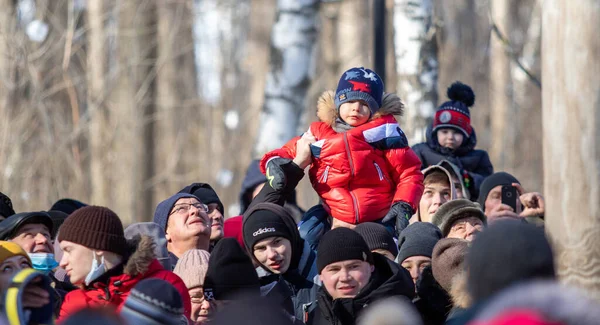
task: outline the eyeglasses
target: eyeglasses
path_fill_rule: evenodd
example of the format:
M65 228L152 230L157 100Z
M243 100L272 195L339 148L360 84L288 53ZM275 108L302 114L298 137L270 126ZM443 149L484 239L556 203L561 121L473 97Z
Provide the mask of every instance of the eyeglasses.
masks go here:
M173 210L169 215L175 214L175 213L179 214L183 214L187 212L191 209L192 206L202 212L208 212L208 207L206 204L200 203L193 203L191 204L187 203L183 203L175 206Z

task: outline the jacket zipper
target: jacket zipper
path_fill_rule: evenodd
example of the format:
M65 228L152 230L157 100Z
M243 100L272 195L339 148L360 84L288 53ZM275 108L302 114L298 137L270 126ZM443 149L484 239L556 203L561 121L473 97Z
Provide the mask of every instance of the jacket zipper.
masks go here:
M304 318L303 323L307 324L309 316L309 312L308 310L310 306L311 306L313 302L308 302L310 303L304 304L302 306L304 314Z
M379 166L375 161L374 164L374 165L377 171L379 178L380 181L383 181L384 179L383 174Z
M347 133L344 133L343 137L345 145L349 163L351 172L351 177L354 177L355 175L354 167L353 162L351 155L348 141L347 137ZM359 217L357 200L353 192L348 188L349 191L353 201L353 205L355 213L355 219L357 225L359 221Z
M328 176L328 172L330 168L330 166L327 166L322 176L321 175L321 179L320 182L322 183L326 183Z

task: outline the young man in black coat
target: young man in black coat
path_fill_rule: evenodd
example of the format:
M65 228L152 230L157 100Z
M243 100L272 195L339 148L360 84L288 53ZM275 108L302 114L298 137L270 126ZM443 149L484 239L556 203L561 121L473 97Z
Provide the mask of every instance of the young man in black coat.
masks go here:
M317 307L309 317L309 324L332 324L351 325L355 323L365 307L381 299L396 296L404 297L409 301L414 297L414 285L408 272L397 264L385 257L377 253L372 253L363 238L356 232L347 228L335 228L322 236L317 255L317 268L323 285L318 294Z

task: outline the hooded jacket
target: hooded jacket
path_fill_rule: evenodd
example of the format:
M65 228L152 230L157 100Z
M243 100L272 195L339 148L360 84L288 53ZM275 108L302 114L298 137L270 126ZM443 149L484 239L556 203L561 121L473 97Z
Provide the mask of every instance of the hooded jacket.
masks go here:
M255 265L259 265L256 269L258 275L261 283L261 294L272 301L279 301L283 309L297 320L305 323L309 312L314 308L314 304L320 284L316 267L316 254L305 241L301 238L296 225L290 216L282 219L288 228L291 235L290 241L292 248L292 256L289 268L284 274L274 274L269 272L267 268L262 266L254 256L251 243L244 238L244 243ZM252 212L259 210L269 210L278 214L287 213L286 209L274 203L263 202L253 205L245 212L243 223L245 224L249 220L258 216Z
M474 200L478 197L479 187L485 178L493 173L493 167L487 152L483 150L475 149L477 142L476 134L474 128L470 137L464 139L460 147L455 150L443 147L437 142L437 137L430 124L427 129L426 136L426 142L414 145L412 148L422 163L422 169L439 163L443 160L447 160L455 165L462 170L466 171L473 180L474 184L469 187L470 195L470 199Z
M183 281L172 272L164 269L155 257L153 240L147 236L143 236L136 240L128 240L131 254L118 266L109 270L89 285L67 294L61 307L59 320L63 320L78 311L87 307L99 307L112 305L120 310L133 287L143 279L152 278L162 279L172 284L181 295L186 316L191 314L191 305L189 293Z
M390 297L397 296L404 296L409 303L414 296L414 284L408 272L397 264L378 253L373 254L375 268L369 282L357 296L353 298L342 298L333 300L331 296L327 293L324 287L320 289L318 296L318 305L314 312L309 319L309 324L318 325L351 325L355 324L363 309L369 305L379 300Z
M401 201L407 202L415 211L423 191L423 176L420 171L420 162L409 146L406 138L393 115L401 115L403 106L399 98L392 94L384 94L382 108L371 117L369 121L340 134L334 130L337 114L333 91L326 91L321 95L317 107L317 115L321 121L310 124L310 130L317 141L311 145L313 160L309 170L310 179L313 187L323 201L323 205L334 218L352 224L379 220L385 216L393 203ZM296 156L296 143L299 137L295 137L281 148L267 153L262 159L260 165L261 171L265 174L267 162L271 159L277 157L292 159Z

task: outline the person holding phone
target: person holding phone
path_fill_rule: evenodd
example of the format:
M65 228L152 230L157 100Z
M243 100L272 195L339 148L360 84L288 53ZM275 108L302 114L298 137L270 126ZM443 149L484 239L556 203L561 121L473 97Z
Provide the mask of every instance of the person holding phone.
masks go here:
M537 192L527 192L516 178L511 174L504 172L497 172L485 179L481 186L479 200L479 202L490 224L497 220L503 218L525 218L529 221L537 224L541 223L544 217L545 205L543 196Z

